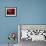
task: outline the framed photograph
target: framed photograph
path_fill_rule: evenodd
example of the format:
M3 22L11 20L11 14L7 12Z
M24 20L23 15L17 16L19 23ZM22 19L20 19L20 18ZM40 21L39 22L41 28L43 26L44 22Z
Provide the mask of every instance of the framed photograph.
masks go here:
M18 27L18 42L25 43L24 42L24 40L28 40L35 41L46 41L46 24L19 24ZM23 42L22 41L23 39ZM24 45L25 44L23 44L23 45Z
M14 7L7 7L6 10L6 16L16 16L16 8Z

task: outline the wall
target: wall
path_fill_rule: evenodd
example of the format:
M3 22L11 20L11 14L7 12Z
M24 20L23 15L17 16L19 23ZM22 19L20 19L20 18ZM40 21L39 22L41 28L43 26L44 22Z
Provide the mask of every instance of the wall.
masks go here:
M0 0L0 44L7 44L8 42L7 35L8 37L9 32L16 32L17 33L18 32L17 27L18 24L46 24L46 0ZM17 16L15 17L6 17L5 14L5 8L8 7L17 7ZM16 38L16 42L17 44L17 40Z

